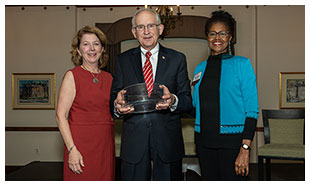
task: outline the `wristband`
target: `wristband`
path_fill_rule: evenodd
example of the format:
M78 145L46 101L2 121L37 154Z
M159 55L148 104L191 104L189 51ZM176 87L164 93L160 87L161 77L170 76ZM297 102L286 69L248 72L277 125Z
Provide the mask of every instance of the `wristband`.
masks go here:
M68 151L67 154L71 154L70 153L75 146L74 144Z

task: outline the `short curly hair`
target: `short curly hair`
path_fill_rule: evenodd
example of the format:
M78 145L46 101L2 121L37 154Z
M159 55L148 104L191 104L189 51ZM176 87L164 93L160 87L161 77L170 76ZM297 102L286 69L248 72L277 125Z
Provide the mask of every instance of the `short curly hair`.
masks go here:
M78 53L76 49L79 48L81 40L84 34L95 34L98 38L100 40L101 44L104 48L104 49L100 58L98 62L98 68L101 69L107 65L108 61L108 56L106 52L107 46L107 39L105 35L99 28L90 26L86 26L82 28L75 34L75 35L72 42L71 49L70 54L71 52L71 59L74 65L76 66L81 65L83 64L83 60L81 56Z
M207 20L205 27L205 34L208 35L210 29L214 23L219 23L217 22L223 23L228 27L230 34L233 37L235 37L235 28L236 22L232 15L227 12L222 10L220 10L212 12L212 14L211 18Z

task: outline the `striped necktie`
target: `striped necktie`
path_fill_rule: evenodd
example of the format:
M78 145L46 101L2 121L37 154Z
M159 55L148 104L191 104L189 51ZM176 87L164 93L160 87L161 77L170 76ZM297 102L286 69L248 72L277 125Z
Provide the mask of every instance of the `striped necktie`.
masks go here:
M150 56L152 55L151 52L146 52L146 60L144 64L143 70L144 78L146 85L148 93L148 96L150 96L153 89L153 75L152 66L150 60Z

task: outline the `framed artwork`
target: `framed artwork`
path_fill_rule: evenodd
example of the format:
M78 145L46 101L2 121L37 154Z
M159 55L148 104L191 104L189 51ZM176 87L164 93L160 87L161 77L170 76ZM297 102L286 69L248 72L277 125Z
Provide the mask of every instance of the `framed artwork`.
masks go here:
M55 98L56 94L56 77L55 73L12 73L12 109L45 109L54 110L56 102Z
M280 72L279 77L279 99L280 109L290 108L305 108L305 73L303 72Z

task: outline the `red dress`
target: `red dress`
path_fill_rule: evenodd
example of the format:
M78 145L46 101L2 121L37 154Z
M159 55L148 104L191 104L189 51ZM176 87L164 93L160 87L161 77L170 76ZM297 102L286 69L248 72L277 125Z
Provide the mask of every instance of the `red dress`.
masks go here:
M75 145L82 155L85 167L82 167L83 173L79 174L75 174L69 169L68 162L67 147L64 148L64 180L114 180L115 166L114 128L114 123L109 110L110 89L112 82L112 77L109 73L102 71L98 74L93 73L99 81L98 84L94 84L92 74L79 66L78 66L71 70L72 71L74 78L76 90L76 95L69 113L69 122L70 128Z

